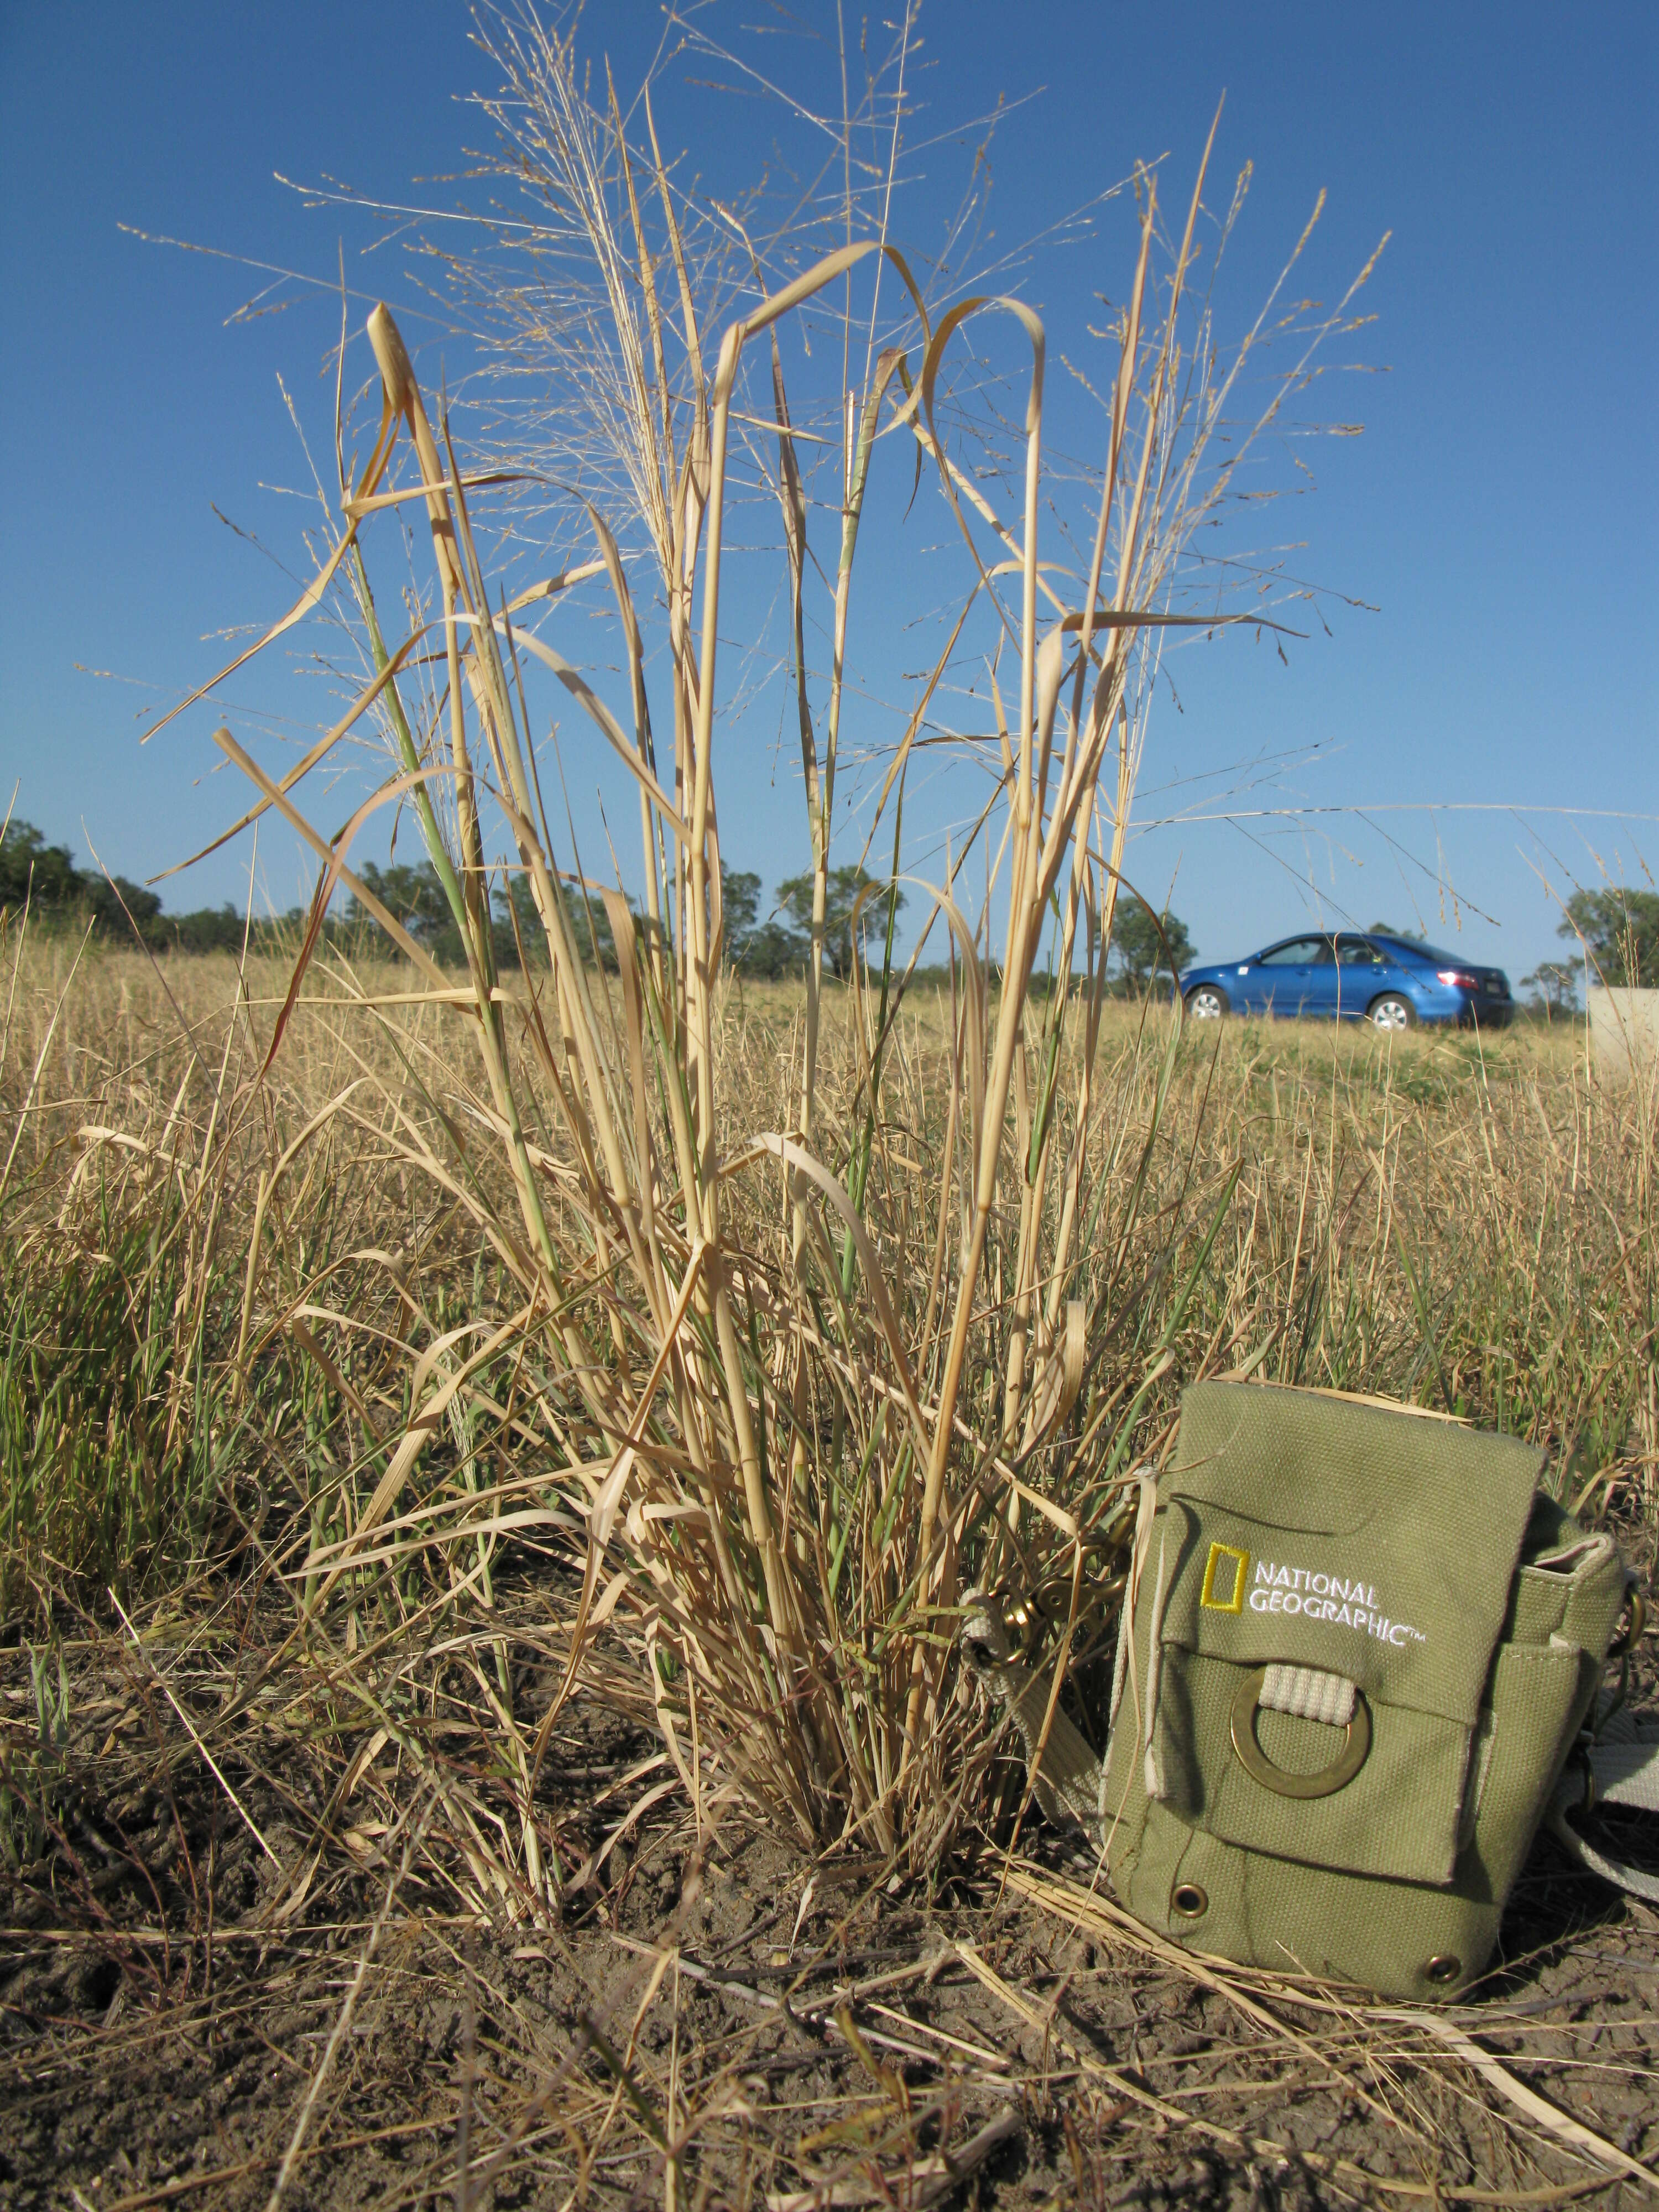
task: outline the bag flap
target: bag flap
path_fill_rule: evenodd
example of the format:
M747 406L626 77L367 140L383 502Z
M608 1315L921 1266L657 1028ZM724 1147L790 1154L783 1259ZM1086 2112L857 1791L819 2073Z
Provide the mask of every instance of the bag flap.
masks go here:
M1177 1451L1160 1493L1185 1504L1198 1540L1181 1546L1163 1613L1163 1640L1245 1667L1280 1663L1325 1670L1353 1681L1369 1699L1474 1725L1504 1619L1544 1454L1516 1440L1466 1430L1455 1424L1316 1393L1258 1384L1196 1384L1184 1395Z
M1145 1737L1150 1789L1193 1824L1245 1847L1356 1873L1443 1884L1452 1879L1474 1729L1506 1617L1543 1454L1516 1441L1330 1395L1267 1386L1205 1383L1186 1392L1174 1464L1160 1482L1159 1527L1139 1603L1152 1589ZM1300 1793L1285 1782L1339 1774L1351 1747L1358 1764L1325 1791Z

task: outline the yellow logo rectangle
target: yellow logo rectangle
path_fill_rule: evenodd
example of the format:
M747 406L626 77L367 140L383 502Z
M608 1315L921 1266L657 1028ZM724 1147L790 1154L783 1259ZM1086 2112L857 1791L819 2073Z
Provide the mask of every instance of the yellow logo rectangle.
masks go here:
M1200 1591L1200 1604L1206 1608L1236 1613L1242 1613L1246 1589L1250 1557L1249 1552L1212 1541L1209 1553ZM1231 1575L1227 1578L1231 1594L1218 1595L1216 1586L1218 1569L1223 1562L1231 1563Z

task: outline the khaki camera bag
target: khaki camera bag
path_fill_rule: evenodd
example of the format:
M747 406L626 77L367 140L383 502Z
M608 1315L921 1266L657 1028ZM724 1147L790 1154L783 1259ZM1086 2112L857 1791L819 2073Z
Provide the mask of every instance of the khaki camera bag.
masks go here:
M1486 1969L1510 1891L1544 1819L1597 1870L1644 1892L1655 1885L1585 1849L1565 1818L1601 1773L1603 1795L1659 1810L1659 1742L1625 1717L1605 1746L1584 1738L1620 1612L1640 1609L1613 1539L1584 1529L1538 1486L1544 1455L1518 1441L1335 1394L1211 1382L1187 1391L1172 1463L1143 1496L1117 1650L1108 1753L1099 1763L1061 1712L1051 1717L1037 1787L1048 1808L1082 1819L1100 1843L1117 1897L1141 1922L1197 1950L1279 1971L1316 1973L1409 1999L1449 1996ZM965 1633L1035 1751L1047 1712L1048 1688L1013 1663L996 1607L970 1604Z

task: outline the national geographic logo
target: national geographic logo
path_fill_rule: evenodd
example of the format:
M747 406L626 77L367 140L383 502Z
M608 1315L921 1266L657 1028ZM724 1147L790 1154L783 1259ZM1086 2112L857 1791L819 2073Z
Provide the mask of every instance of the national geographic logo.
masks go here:
M1243 1611L1250 1559L1249 1552L1212 1541L1206 1563L1200 1595L1200 1605L1210 1609L1235 1613Z
M1248 1550L1212 1541L1207 1557L1200 1593L1200 1605L1206 1609L1241 1615L1246 1606L1254 1613L1297 1617L1359 1631L1397 1649L1427 1640L1422 1631L1390 1618L1378 1607L1375 1587L1363 1579L1255 1559Z

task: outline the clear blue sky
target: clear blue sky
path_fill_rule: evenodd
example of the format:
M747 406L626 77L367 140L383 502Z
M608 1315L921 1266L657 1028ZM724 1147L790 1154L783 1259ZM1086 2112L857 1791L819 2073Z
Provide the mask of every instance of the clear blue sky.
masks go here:
M1172 182L1187 177L1223 90L1220 173L1253 160L1256 179L1231 294L1238 321L1324 186L1330 197L1309 283L1330 297L1389 228L1393 242L1365 297L1377 317L1360 350L1389 372L1347 386L1331 411L1365 421L1364 438L1318 448L1318 493L1273 523L1302 572L1379 611L1337 609L1289 660L1235 638L1176 663L1182 710L1161 697L1151 731L1146 814L1296 805L1364 810L1304 821L1191 822L1149 831L1134 851L1146 887L1167 887L1204 953L1223 957L1298 925L1316 899L1361 919L1417 913L1443 939L1436 868L1468 896L1460 944L1521 974L1557 950L1546 888L1659 867L1656 824L1546 811L1656 815L1656 360L1659 358L1659 11L1651 4L1422 3L994 7L933 0L920 89L932 127L1030 93L996 137L994 218L1005 238L1024 236L1143 157L1170 153ZM269 488L305 482L276 378L283 376L307 429L325 440L335 304L287 284L267 313L232 319L268 279L234 262L138 241L121 224L326 278L343 226L273 180L333 177L386 199L442 200L482 126L454 98L489 81L451 1L0 4L0 410L9 446L0 583L0 793L50 835L131 876L149 876L205 842L246 803L230 773L214 775L206 707L140 749L137 719L229 658L221 633L274 617L305 565L297 504ZM772 879L802 864L796 787L759 723L735 740L722 816L729 858ZM228 685L223 703L249 732L301 738L328 717L319 684L295 660ZM584 18L583 42L628 78L655 41L660 16L640 0L612 0ZM414 305L400 252L345 225L349 283ZM1027 293L1122 289L1117 252L1035 264ZM246 842L165 888L174 908L245 896ZM262 895L283 906L302 892L299 856L274 836L261 848ZM1309 756L1246 795L1222 769L1281 751ZM1433 803L1438 816L1370 811Z

